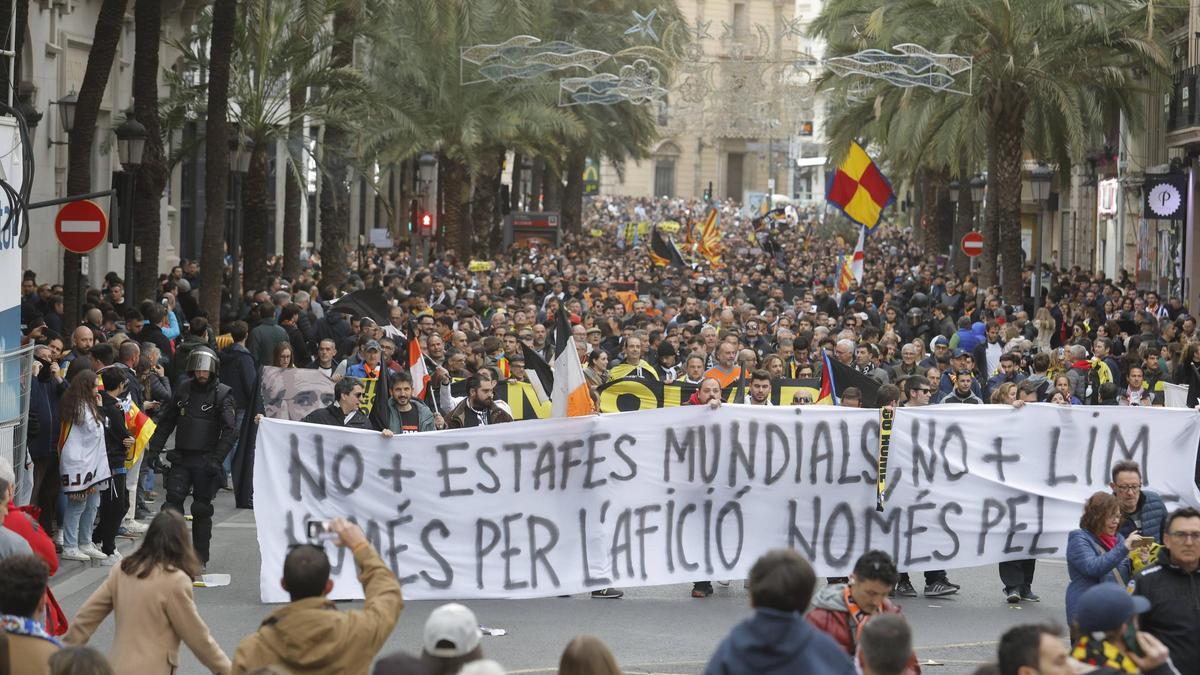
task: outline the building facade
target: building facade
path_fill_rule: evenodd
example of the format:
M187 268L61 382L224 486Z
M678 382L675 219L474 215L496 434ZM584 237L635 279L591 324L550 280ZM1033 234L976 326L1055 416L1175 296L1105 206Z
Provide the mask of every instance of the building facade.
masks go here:
M626 162L623 174L605 162L600 169L600 192L605 194L699 198L705 195L742 202L751 193L781 194L802 201L824 199L825 152L822 137L823 107L813 94L811 83L818 73L819 45L812 45L804 35L807 20L820 11L820 0L681 0L678 5L687 25L659 28L687 30L691 45L679 57L668 97L657 105L659 139L648 160Z

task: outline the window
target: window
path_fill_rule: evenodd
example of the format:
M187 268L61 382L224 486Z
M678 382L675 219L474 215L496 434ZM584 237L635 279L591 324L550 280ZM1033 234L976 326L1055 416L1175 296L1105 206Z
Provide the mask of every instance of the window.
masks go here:
M658 158L655 163L654 195L658 197L673 197L675 192L674 188L675 184L675 162L674 158Z

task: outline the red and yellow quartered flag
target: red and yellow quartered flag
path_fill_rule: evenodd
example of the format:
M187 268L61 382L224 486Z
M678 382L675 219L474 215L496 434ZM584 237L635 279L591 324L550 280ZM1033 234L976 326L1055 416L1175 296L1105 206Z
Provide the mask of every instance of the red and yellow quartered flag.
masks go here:
M840 209L846 216L869 230L877 226L884 208L895 201L895 195L890 183L859 144L852 141L846 158L836 170L828 184L826 200Z

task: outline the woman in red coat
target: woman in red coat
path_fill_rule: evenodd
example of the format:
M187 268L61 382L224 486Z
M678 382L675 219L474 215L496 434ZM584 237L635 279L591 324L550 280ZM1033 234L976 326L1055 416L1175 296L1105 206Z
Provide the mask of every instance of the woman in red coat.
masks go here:
M806 616L808 622L832 638L852 657L856 657L859 637L863 628L872 617L884 614L901 612L900 607L890 602L888 596L898 580L899 576L895 564L885 552L875 550L866 552L856 563L848 584L831 584L822 589L814 599L812 608ZM920 675L921 671L914 653L910 658L910 663L905 675Z

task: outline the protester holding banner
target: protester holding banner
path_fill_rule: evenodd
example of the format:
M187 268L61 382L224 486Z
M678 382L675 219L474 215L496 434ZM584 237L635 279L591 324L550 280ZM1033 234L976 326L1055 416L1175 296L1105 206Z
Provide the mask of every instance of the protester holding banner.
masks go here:
M412 397L413 383L407 371L401 371L389 377L387 383L390 389L390 395L386 401L386 429L394 434L405 434L429 431L446 427L441 415L436 415L422 402ZM375 405L380 405L378 400Z
M303 422L320 425L369 430L373 428L366 414L362 412L360 405L364 392L364 388L357 378L347 377L337 381L334 385L334 402L327 406L313 411L303 418Z

